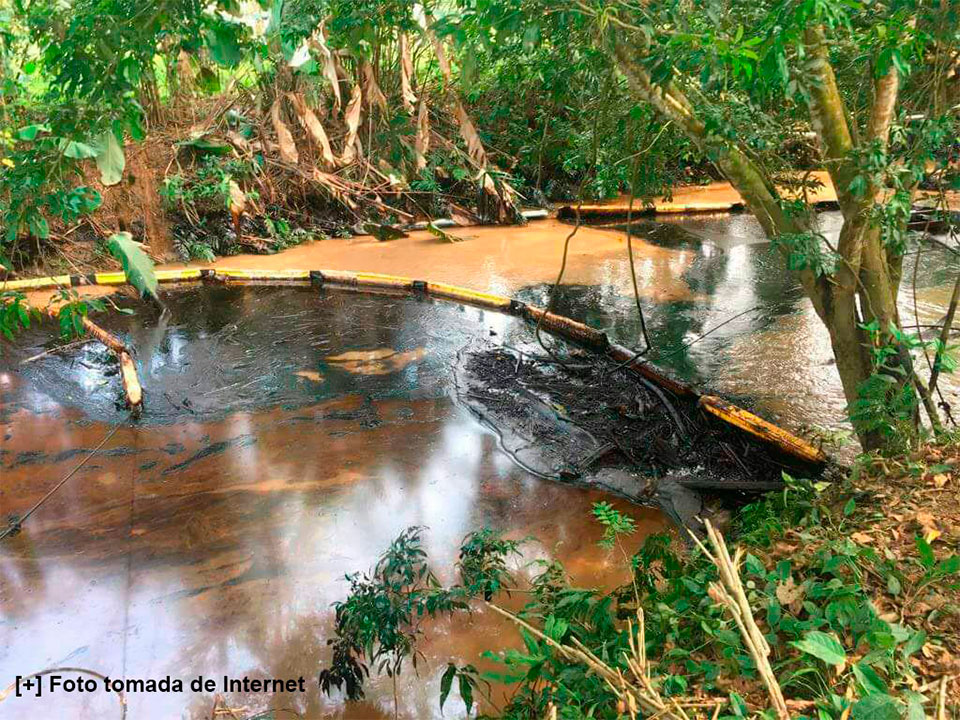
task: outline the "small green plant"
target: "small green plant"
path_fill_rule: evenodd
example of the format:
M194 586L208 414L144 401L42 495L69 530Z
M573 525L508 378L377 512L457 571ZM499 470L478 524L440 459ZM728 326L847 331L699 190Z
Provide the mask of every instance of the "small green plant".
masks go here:
M618 544L621 537L635 534L636 526L634 519L618 511L608 502L601 501L594 503L592 511L594 518L604 527L604 535L598 544L608 549L612 549Z
M482 595L488 601L497 593L515 586L515 580L507 568L507 559L511 556L521 557L520 547L522 542L504 539L501 532L488 527L465 536L461 546L457 567L463 585L470 596Z
M424 618L467 608L464 593L443 588L426 562L426 554L422 547L422 527L411 527L401 533L381 557L371 572L347 575L351 591L344 601L336 602L335 637L327 641L333 648L332 664L320 672L319 681L322 690L328 694L335 688L345 690L348 698L357 699L363 696L363 680L369 673L369 666L393 679L394 683L405 662L410 659L415 668L421 654L417 647Z
M98 298L82 298L74 289L62 288L58 292L58 297L60 301L58 316L61 336L65 339L73 337L79 338L86 334L83 322L91 311L101 312L105 310L104 301Z
M22 330L30 327L32 320L40 320L40 311L30 306L24 293L16 291L1 291L0 296L0 331L8 340L13 340L15 335Z
M462 583L446 588L441 585L428 565L422 545L422 527L410 527L397 537L370 572L348 575L350 593L346 599L336 603L335 636L327 641L332 647L332 661L319 675L320 688L328 694L334 689L343 689L349 699L363 698L363 685L371 667L395 681L408 658L415 669L422 656L417 646L423 633L422 624L426 618L468 609L470 600L481 596L490 599L496 593L510 588L514 581L507 569L507 558L519 554L520 541L504 539L500 531L488 528L469 534L462 543L458 568ZM474 691L483 692L485 685L473 665L459 667L450 664L442 679L441 709L455 678L468 713L474 704Z
M442 711L455 679L458 684L458 690L468 716L474 706L474 691L489 693L490 683L484 679L473 665L458 666L453 663L449 663L447 668L441 678L440 693L440 707Z
M202 241L189 239L181 244L181 255L187 260L200 260L206 262L214 262L216 259L216 255L211 245Z
M199 216L228 211L231 205L231 183L239 183L253 177L255 170L253 163L235 158L225 158L215 154L205 156L200 160L191 174L176 174L165 178L159 193L171 209L183 209L188 208ZM247 191L246 196L254 200L257 195L254 191Z

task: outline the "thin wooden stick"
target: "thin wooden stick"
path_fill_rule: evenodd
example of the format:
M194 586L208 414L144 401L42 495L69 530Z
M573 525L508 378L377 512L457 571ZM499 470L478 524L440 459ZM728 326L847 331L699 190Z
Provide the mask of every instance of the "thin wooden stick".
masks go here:
M43 358L50 355L59 353L74 347L96 341L91 338L86 338L55 347L25 359L21 361L21 366Z
M625 702L631 718L636 718L639 710L647 717L654 716L668 720L691 720L680 704L672 697L668 703L650 682L644 682L646 672L640 667L636 657L627 656L627 664L640 683L639 687L628 682L618 669L611 668L575 638L572 639L576 647L563 645L517 616L491 603L486 604L490 608L544 641L569 660L583 663L605 681L617 697Z
M947 677L946 675L941 678L939 687L938 700L937 720L946 720L946 705Z
M96 324L87 317L82 315L82 327L116 355L120 363L121 379L128 406L131 410L138 411L142 408L143 393L131 352L121 340ZM51 318L59 321L59 312L55 307L47 306L46 311Z

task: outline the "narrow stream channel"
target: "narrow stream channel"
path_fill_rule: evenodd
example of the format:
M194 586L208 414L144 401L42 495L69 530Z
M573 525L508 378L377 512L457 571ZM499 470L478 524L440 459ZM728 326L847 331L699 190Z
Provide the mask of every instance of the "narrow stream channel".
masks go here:
M403 299L278 288L196 288L169 294L170 316L139 306L134 318L111 313L100 320L136 347L148 405L138 424L121 428L100 453L32 518L25 532L0 543L0 682L54 665L84 667L119 677L304 676L313 691L297 696L229 696L235 708L292 707L307 716L392 717L393 689L387 680L371 680L363 704L322 697L315 689L315 676L327 658L333 601L346 595L345 573L367 569L402 528L422 524L434 569L448 582L462 536L487 524L516 537L534 536L525 560L559 559L581 585L611 587L621 583L616 559L596 545L601 533L589 517L592 503L610 496L535 478L518 467L498 448L498 439L452 398L453 367L459 350L475 338L518 345L531 342L530 331L513 318L469 308ZM642 300L654 343L651 359L794 430L805 425L843 427L844 405L826 334L796 284L747 216L687 218L671 224L637 223L635 249ZM4 348L0 363L0 506L3 517L24 512L121 421L119 382L96 343L21 365L49 345L54 329L50 326ZM442 244L424 234L390 243L334 240L305 245L278 256L226 258L220 264L233 267L336 268L388 272L463 284L543 303L555 275L568 226L549 221L521 229L464 229L464 243ZM614 339L637 348L640 338L622 228L583 227L571 245L569 271L557 299L556 310L606 330ZM517 634L500 619L479 609L471 618L432 623L423 648L429 662L400 679L400 712L407 717L439 717L439 680L448 660L479 664L479 652L517 643ZM957 261L944 251L924 249L917 268L917 306L922 324L942 316ZM215 698L209 693L130 696L129 717L208 717ZM99 695L50 700L43 717L115 716L115 699ZM640 528L632 542L669 526L660 512L631 506ZM7 698L3 718L35 718L40 704ZM902 312L913 317L913 255L906 264ZM952 403L958 386L948 382L943 393ZM456 717L463 707L449 703L444 716Z
M327 660L333 602L347 593L346 573L367 569L400 531L411 525L426 526L426 548L441 579L452 583L457 550L464 534L489 524L516 538L532 536L526 561L560 559L579 585L612 587L627 579L617 574L617 559L596 545L601 530L590 518L591 505L606 495L537 479L518 468L498 449L497 438L450 398L456 352L473 337L498 337L517 345L529 340L529 330L512 318L448 304L289 288L197 288L169 294L169 319L141 306L134 318L115 314L103 321L137 347L147 393L145 413L137 425L123 427L91 461L31 519L25 531L0 543L0 678L61 666L85 667L113 677L306 677L306 695L227 696L231 707L291 707L311 718L327 712L354 718L392 717L392 687L387 680L369 682L367 700L359 704L321 697L314 680ZM116 410L119 382L103 373L110 363L95 343L68 354L19 365L51 339L47 331L29 333L3 361L18 372L1 372L3 440L0 500L4 515L23 512L89 451L124 414ZM499 617L479 608L472 617L432 623L422 648L429 661L400 678L401 711L405 717L439 717L439 680L448 660L479 664L479 652L515 645L519 636ZM67 717L117 716L116 699L101 694L50 699L50 704L7 698L4 718ZM210 717L212 693L130 695L129 717ZM641 529L632 542L668 526L658 511L629 506ZM451 701L444 716L457 717L464 709Z

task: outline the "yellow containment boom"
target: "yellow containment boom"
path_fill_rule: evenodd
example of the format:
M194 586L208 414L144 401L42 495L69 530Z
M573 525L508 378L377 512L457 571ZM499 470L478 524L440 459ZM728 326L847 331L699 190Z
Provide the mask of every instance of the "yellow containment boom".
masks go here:
M609 342L605 333L575 320L510 298L452 285L389 275L338 270L261 270L260 269L219 268L188 268L156 271L157 280L162 283L209 281L228 283L260 283L328 285L358 291L383 291L419 295L457 302L518 316L552 334L599 352L605 352L613 361L679 397L694 399L705 412L785 454L809 464L820 465L826 461L825 454L801 439L754 414L714 396L701 394L689 385L673 378L629 349ZM127 282L122 272L47 277L0 282L0 290L29 290L88 285L121 285ZM137 408L142 404L142 392L131 353L121 341L86 319L84 327L115 352L120 360L124 388L130 407Z
M715 396L704 395L700 397L698 405L707 412L761 440L766 443L774 445L793 456L812 464L823 464L826 460L825 454L799 438L752 413Z

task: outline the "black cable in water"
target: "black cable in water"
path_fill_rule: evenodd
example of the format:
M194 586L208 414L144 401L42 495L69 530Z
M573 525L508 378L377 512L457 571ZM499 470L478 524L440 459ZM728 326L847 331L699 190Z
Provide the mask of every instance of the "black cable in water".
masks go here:
M632 244L632 215L635 192L637 165L639 154L634 159L631 175L630 188L630 195L627 218L627 247L633 290L639 317L641 330L645 346L642 355L648 353L652 348L648 334L637 281Z
M578 232L582 224L582 218L581 213L586 185L591 174L590 170L585 169L578 191L578 201L575 216L575 224L573 230L565 237L561 264L557 279L550 289L545 309L538 319L535 329L535 338L544 351L561 365L566 367L567 363L563 359L544 343L541 333L542 323L547 313L552 311L557 291L561 283L566 270L569 246L572 239ZM598 157L597 125L599 113L595 113L594 118L592 144L592 171L596 172Z
M15 517L11 519L8 526L0 535L0 541L19 532L22 528L23 523L37 510L54 494L77 472L106 444L119 429L122 425L116 425L110 430L99 444L32 507L27 511L23 517Z
M759 305L752 307L733 316L707 331L688 343L683 344L678 348L663 355L658 357L658 360L672 357L689 348L693 345L699 342L718 330L746 314L760 309ZM641 357L645 353L641 352L636 352L631 357L615 366L608 371L608 374L623 369Z

